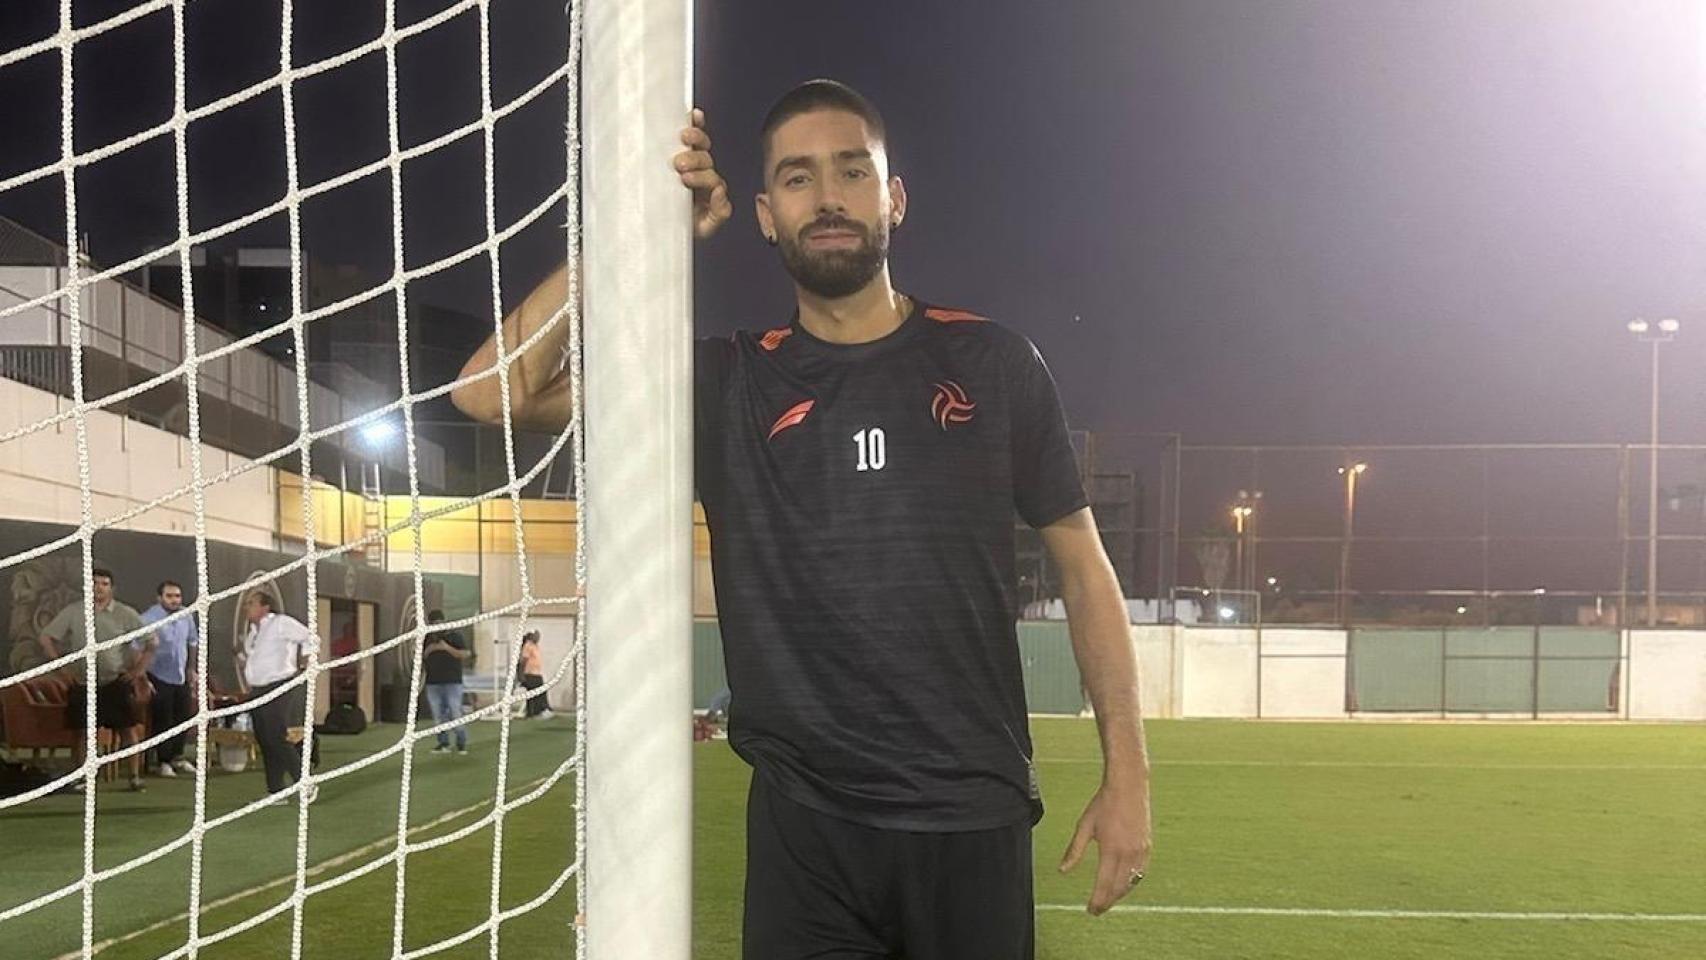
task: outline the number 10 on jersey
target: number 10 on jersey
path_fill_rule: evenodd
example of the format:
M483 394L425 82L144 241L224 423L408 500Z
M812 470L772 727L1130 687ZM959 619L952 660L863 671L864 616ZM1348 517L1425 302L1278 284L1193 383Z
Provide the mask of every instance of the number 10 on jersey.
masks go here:
M872 427L858 432L853 437L858 453L856 472L881 471L886 465L886 437L882 427Z

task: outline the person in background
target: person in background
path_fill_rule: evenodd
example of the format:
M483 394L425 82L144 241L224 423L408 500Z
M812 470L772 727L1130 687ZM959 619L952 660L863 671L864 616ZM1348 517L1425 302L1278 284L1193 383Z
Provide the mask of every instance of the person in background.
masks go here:
M523 636L518 668L522 687L531 693L545 687L542 658L538 631L530 631ZM531 695L526 702L525 717L529 719L552 717L545 694Z
M430 634L424 649L425 654L424 669L427 698L435 724L444 724L460 719L463 713L464 677L463 673L464 661L471 656L467 640L458 630ZM458 724L454 729L456 752L462 756L468 753L466 724ZM449 730L440 730L433 753L446 753L450 751L451 736ZM428 624L443 623L444 612L434 609L428 613Z
M100 646L95 657L95 674L90 684L76 666L68 666L59 673L70 685L67 698L68 724L77 730L85 728L87 696L91 685L96 689L96 727L111 731L121 749L135 744L134 730L140 719L136 714L135 689L148 667L148 650L137 654L128 643ZM134 609L114 598L114 577L109 569L95 567L90 574L95 642L98 646L143 628L143 621ZM48 660L85 649L88 644L82 600L67 605L47 625L38 641ZM141 753L129 756L129 789L136 793L145 789L141 776ZM72 750L79 765L83 762L85 739L78 737Z
M132 641L133 652L147 657L146 672L154 691L150 709L153 732L159 733L184 722L194 714L195 706L190 680L195 676L195 657L200 641L194 616L187 616L162 624L167 617L183 608L182 586L173 580L164 580L157 586L157 602L141 614L143 624L157 625L151 635ZM187 733L180 733L161 742L156 748L156 775L169 778L179 774L194 775L194 766L182 756Z
M302 671L308 650L318 642L302 623L276 610L274 599L263 590L254 590L244 600L244 613L249 625L242 644L239 665L249 688L249 700L258 699L289 683ZM251 709L254 736L262 755L268 792L278 793L303 777L301 741L290 742L289 728L305 723L305 688L299 684L282 694ZM310 803L315 797L312 785L307 790Z

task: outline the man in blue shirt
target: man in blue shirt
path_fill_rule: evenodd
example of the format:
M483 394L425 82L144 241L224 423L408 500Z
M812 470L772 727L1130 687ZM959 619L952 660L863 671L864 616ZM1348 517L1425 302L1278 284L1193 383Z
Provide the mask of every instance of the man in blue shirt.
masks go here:
M143 653L148 675L154 689L151 708L152 728L157 733L187 721L195 712L195 700L190 682L195 675L194 656L200 641L193 615L181 617L168 623L160 623L183 607L182 587L174 581L165 579L157 588L157 602L142 614L143 623L150 625L159 624L152 633L132 642ZM160 743L156 750L158 776L174 777L181 773L192 776L195 768L182 754L186 734L180 733Z

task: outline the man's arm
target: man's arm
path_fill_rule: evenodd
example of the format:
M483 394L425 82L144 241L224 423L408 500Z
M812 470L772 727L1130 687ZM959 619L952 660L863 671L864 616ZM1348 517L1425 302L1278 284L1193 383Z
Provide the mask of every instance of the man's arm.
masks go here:
M1147 870L1151 841L1149 767L1139 701L1137 663L1130 637L1128 617L1118 581L1104 550L1090 510L1086 507L1040 530L1044 541L1062 574L1063 591L1075 657L1095 709L1104 759L1102 784L1082 816L1060 868L1064 872L1075 867L1093 838L1099 846L1099 870L1088 908L1093 915L1101 915L1132 890L1135 878Z
M565 263L544 280L502 321L501 334L509 369L510 410L515 426L560 430L572 419L572 398L562 360L570 329L565 309L569 292L569 267ZM503 395L496 373L460 384L450 393L453 404L467 416L485 423L501 423L503 415ZM464 365L458 379L467 378L495 368L498 359L497 340L499 333L494 331ZM518 354L522 344L548 326L540 338Z
M497 339L500 335L509 365L510 411L515 426L561 431L573 417L573 400L562 360L570 329L564 305L568 303L571 265L565 264L540 283L466 362L459 375L458 380L494 370L498 360ZM670 160L682 184L692 192L694 235L702 240L712 235L733 215L726 184L715 169L703 112L695 109L679 137L684 148ZM460 385L451 392L452 403L465 415L485 423L501 423L503 415L503 393L495 372ZM518 356L522 344L549 324L549 329Z
M48 661L58 659L62 654L59 643L70 628L70 614L74 605L61 610L47 625L38 639L38 643ZM58 672L69 680L73 675L73 668L68 665ZM80 609L76 612L81 613Z

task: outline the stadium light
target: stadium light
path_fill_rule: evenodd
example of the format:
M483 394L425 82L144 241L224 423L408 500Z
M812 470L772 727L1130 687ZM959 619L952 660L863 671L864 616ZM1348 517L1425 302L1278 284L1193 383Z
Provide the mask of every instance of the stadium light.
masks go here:
M368 445L374 447L382 446L397 434L397 427L394 422L387 420L376 420L363 426L360 431L363 441Z
M1661 345L1675 337L1680 330L1680 322L1675 318L1664 318L1657 321L1656 328L1645 319L1637 318L1628 322L1627 329L1640 340L1651 344L1650 436L1648 473L1649 487L1646 579L1647 583L1646 622L1649 626L1657 623L1657 592L1658 586L1657 527L1660 370L1659 361Z
M1236 610L1229 606L1222 606L1218 611L1221 621L1232 621L1236 616Z

